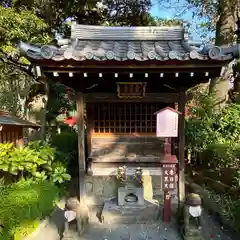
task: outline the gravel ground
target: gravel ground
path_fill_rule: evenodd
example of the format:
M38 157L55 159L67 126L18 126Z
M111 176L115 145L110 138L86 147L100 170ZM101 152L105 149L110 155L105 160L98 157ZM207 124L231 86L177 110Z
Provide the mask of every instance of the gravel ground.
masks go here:
M84 235L80 238L75 232L71 232L69 240L136 240L181 240L176 224L173 219L173 223L169 224L163 223L160 219L158 222L146 224L133 224L129 225L123 224L118 225L114 224L103 224L99 223L97 219L93 213L90 220L90 224ZM222 227L216 222L214 218L207 213L204 213L203 218L203 231L205 240L239 240L240 238L239 236L232 237L229 231L228 231ZM53 215L50 223L33 238L30 240L59 240L59 234L63 230L63 225L62 221L63 213L61 209L58 209Z
M240 239L240 235L231 231L230 231L219 224L217 220L211 215L206 212L204 212L203 215L203 233L205 240L212 240L210 239L219 240L238 240Z

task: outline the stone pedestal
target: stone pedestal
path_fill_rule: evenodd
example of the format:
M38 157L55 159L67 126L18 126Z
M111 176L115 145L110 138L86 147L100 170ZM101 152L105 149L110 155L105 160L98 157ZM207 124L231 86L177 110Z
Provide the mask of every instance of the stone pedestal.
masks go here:
M184 232L183 239L186 240L204 240L202 236L201 229L196 228L198 227L194 227L190 226L192 227L186 228L185 227Z
M132 186L127 186L125 187L119 187L118 190L118 205L121 206L131 206L136 205L136 206L140 205L140 206L145 204L144 199L143 188L139 188ZM133 202L133 203L125 201L126 196L130 194L134 194L137 198L137 202Z
M104 223L115 223L119 224L122 223L126 224L137 223L149 223L149 221L155 221L160 212L158 201L154 200L150 201L145 200L143 205L136 204L132 203L131 205L124 205L120 206L119 207L118 202L116 198L105 202L104 207L102 212L102 216L104 220Z
M194 218L190 216L189 211L189 207L190 206L186 205L184 207L184 218L183 235L183 239L186 240L204 240L203 238L201 224L198 226L197 227L197 222L198 220L200 224L201 222L199 217L199 220L195 219Z

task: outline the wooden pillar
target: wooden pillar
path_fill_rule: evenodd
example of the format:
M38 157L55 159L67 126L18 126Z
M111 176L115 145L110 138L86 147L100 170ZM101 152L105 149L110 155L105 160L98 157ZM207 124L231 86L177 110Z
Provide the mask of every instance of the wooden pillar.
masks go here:
M92 175L92 160L90 156L91 155L92 147L92 137L94 130L94 106L91 102L87 107L87 138L88 154L87 169L87 173L88 175Z
M86 169L85 158L85 145L84 141L85 137L84 118L84 106L83 93L81 92L77 92L76 95L77 116L78 132L78 140L79 164L79 184L80 198L80 202L83 197L84 197L86 192L85 189L85 173Z
M182 113L179 116L178 137L179 135L178 150L179 169L178 182L178 205L180 211L181 209L181 207L185 199L185 158L184 154L185 142L185 110L186 96L185 89L181 89L179 96L178 107L178 111Z

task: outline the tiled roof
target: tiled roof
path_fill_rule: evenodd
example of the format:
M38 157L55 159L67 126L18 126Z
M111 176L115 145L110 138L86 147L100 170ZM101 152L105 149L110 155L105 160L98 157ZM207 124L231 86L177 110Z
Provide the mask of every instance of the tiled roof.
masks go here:
M231 60L238 52L238 46L221 48L216 46L208 47L201 49L195 46L191 46L184 38L184 28L178 26L174 27L113 27L93 26L72 24L71 39L63 40L58 41L63 45L61 47L51 46L52 45L36 46L27 44L22 42L19 44L19 48L22 54L32 60L50 59L56 61L60 61L68 59L72 59L78 61L92 60L101 61L112 60L121 61L132 60L141 61L154 60L163 61L176 59L177 60L188 60L192 59L201 60L206 60L210 59L217 60Z
M183 27L179 26L165 27L167 26L155 27L157 26L129 27L123 26L119 27L115 27L86 25L77 24L74 22L71 27L71 39L92 40L105 40L122 41L120 40L127 41L136 41L134 40L142 41L146 41L151 40L149 41L170 40L182 40L184 37L184 33L185 31Z
M0 112L0 125L8 125L21 126L25 128L40 128L41 126L37 124L24 120L14 116L12 116L5 112L1 111Z

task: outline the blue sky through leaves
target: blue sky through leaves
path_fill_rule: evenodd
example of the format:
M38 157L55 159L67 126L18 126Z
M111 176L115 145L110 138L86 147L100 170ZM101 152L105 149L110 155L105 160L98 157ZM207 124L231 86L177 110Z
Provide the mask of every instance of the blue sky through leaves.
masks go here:
M154 16L167 19L180 18L189 23L190 24L189 31L190 34L192 39L198 41L198 40L205 41L210 37L213 37L214 33L207 33L207 35L203 37L203 30L200 26L201 21L202 22L207 20L205 19L199 19L197 16L193 17L193 13L197 10L193 8L187 8L187 4L185 0L174 0L168 1L175 4L170 5L166 0L166 4L162 5L159 2L159 0L152 0L153 5L150 12L151 12L152 16Z

